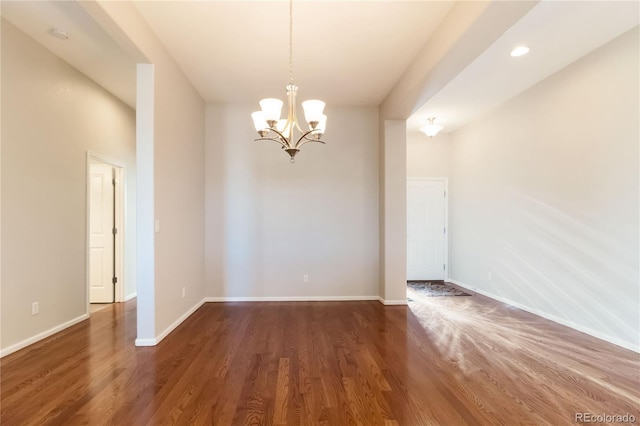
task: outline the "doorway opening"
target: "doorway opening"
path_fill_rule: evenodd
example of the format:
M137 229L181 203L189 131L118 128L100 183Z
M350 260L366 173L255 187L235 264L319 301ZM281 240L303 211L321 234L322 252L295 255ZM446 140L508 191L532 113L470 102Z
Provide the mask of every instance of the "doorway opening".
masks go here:
M89 153L87 159L87 312L93 314L112 303L124 301L124 209L124 167L105 160L100 156Z
M448 183L446 178L408 178L407 183L407 282L444 282L448 276L448 222L447 189Z

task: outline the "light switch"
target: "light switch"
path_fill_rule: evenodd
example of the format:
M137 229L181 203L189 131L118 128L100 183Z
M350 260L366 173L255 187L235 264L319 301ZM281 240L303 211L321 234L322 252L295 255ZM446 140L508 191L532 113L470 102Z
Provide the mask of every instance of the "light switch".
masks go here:
M158 233L160 232L160 222L159 220L155 220L155 232Z

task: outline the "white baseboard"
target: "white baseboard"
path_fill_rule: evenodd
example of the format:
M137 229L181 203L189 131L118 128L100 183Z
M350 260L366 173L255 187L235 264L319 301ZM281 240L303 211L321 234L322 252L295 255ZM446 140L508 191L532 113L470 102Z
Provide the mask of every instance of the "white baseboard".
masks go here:
M183 322L205 303L205 299L204 299L197 303L191 308L170 325L161 333L154 338L147 338L143 339L137 338L135 341L135 346L154 346L161 342L165 337L169 334Z
M1 350L0 351L0 358L15 352L50 336L74 325L89 318L91 316L88 314L84 314L71 320L45 331L22 341Z
M235 297L206 297L204 302L262 302L305 301L378 301L383 304L388 306L395 305L407 305L407 300L386 300L379 296L296 296L266 297Z
M383 305L388 306L403 305L407 305L408 303L408 301L406 299L402 300L386 300L381 297L378 298L378 299Z
M266 302L293 301L379 301L386 305L397 304L395 305L406 304L406 301L385 301L378 296L284 296L280 297L276 296L274 297L206 297L201 301L195 305L155 338L148 338L142 339L138 337L135 341L135 346L155 346L205 303L228 302Z
M129 295L125 296L124 301L125 302L133 299L137 297L137 292L135 292Z
M155 346L190 316L206 302L240 302L289 301L378 301L385 305L407 305L407 300L386 300L378 296L289 296L285 297L206 297L197 303L169 326L164 331L154 338L137 338L135 341L135 346ZM36 342L52 335L80 322L89 318L89 314L84 314L72 320L37 335L13 345L4 349L0 350L0 358L10 354ZM129 300L136 297L136 292L125 299Z
M203 302L272 302L295 301L299 302L308 301L365 301L380 300L379 296L286 296L252 297L238 297L232 296L230 297L206 297Z
M520 309L538 316L597 338L612 344L640 353L640 346L622 340L583 326L567 320L545 312L510 300L476 288L456 280L448 279L448 281L459 286L490 298Z
M144 339L136 338L135 342L135 346L139 347L152 346L156 346L158 342L156 338L146 339Z

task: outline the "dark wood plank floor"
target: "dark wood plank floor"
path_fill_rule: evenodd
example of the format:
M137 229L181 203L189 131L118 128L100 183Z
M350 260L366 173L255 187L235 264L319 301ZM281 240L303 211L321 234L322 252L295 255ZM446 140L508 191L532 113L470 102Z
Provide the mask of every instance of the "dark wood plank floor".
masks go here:
M377 302L207 303L155 348L134 348L136 329L135 301L115 305L94 314L91 319L1 360L1 425L168 425L264 425L554 425L575 424L575 413L610 414L633 414L640 423L639 355L474 294L470 297L425 298L403 306L386 307Z

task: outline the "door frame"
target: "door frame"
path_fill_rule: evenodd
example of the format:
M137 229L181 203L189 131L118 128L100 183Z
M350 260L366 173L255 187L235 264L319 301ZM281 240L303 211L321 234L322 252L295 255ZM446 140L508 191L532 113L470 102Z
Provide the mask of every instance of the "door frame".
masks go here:
M115 268L115 273L118 280L115 286L115 298L114 303L125 301L124 250L125 220L125 190L126 186L125 177L125 165L95 152L87 151L86 156L86 175L85 179L86 189L86 240L85 244L86 270L85 286L86 290L86 313L89 314L90 310L90 258L89 254L90 240L90 165L93 163L100 163L108 165L114 168L114 174L116 182L115 189L115 215L114 222L118 231L115 237L115 254L114 258Z
M407 177L407 187L410 181L435 181L444 182L444 188L445 192L444 199L444 226L446 231L444 237L444 267L445 271L444 276L445 281L449 280L449 232L450 234L448 215L448 202L449 196L448 181L448 177ZM405 233L405 246L407 245L406 232ZM407 199L407 212L408 210L408 197ZM406 259L405 263L407 263Z

